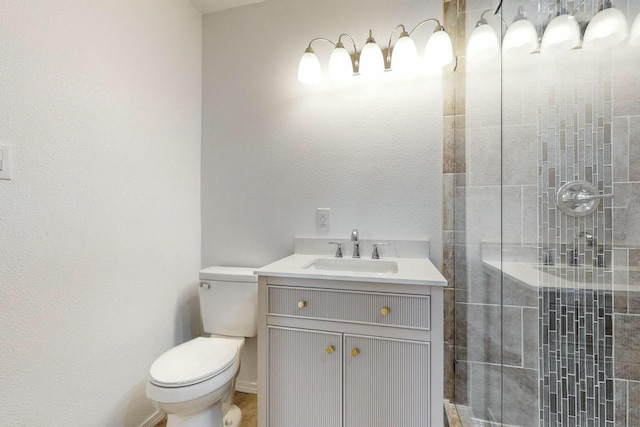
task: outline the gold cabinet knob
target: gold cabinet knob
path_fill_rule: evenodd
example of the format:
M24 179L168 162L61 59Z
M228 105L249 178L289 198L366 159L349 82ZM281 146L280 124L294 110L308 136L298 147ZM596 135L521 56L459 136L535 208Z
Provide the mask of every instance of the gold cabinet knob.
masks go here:
M335 349L336 348L332 345L329 345L326 349L326 353L330 355L334 353Z
M307 306L307 302L303 300L299 301L297 305L298 305L298 308L302 308L301 309Z
M355 348L351 350L351 353L352 357L357 357L359 355L360 351L358 348Z
M380 311L382 315L386 316L387 315L390 313L390 309L387 307L382 307Z

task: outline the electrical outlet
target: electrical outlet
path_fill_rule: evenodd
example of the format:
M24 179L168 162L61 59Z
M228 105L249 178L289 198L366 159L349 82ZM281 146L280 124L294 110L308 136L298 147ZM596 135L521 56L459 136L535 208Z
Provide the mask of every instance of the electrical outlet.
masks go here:
M316 229L327 230L330 228L330 208L318 208L316 212Z

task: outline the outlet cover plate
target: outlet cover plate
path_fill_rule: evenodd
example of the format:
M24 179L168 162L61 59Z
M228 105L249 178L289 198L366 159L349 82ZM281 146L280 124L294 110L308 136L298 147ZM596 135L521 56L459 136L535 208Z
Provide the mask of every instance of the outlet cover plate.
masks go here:
M316 215L316 228L320 230L328 230L330 227L330 208L317 208Z

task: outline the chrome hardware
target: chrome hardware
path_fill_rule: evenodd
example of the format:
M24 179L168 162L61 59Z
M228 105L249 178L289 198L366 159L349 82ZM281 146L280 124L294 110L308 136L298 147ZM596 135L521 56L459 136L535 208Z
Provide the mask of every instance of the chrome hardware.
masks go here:
M307 306L307 302L303 300L302 300L298 302L297 306L301 309Z
M329 345L326 349L326 353L330 355L334 353L335 349L336 348L332 345Z
M336 250L335 257L340 258L344 257L343 256L342 249L342 243L340 242L331 241L327 243L329 244L333 244L337 245Z
M580 233L580 236L584 236L587 244L587 247L594 247L596 244L596 239L594 235L592 233L588 232L583 232L585 233Z
M199 284L200 288L207 290L210 289L211 285L210 284L205 282L202 282Z
M608 198L613 198L614 194L598 194L597 188L592 184L586 181L576 180L567 183L560 187L556 195L556 203L562 212L570 216L580 217L588 215L594 212L599 205L601 199Z
M360 354L360 350L357 348L355 348L351 350L351 355L352 357L356 357Z
M352 231L351 237L351 241L355 242L354 243L353 258L360 258L359 245L359 234L357 228Z
M553 266L554 264L553 250L552 250L548 248L544 248L543 250L542 257L542 261L543 265L549 266Z
M568 249L567 252L567 265L572 266L578 266L579 264L579 258L578 249L574 248L575 249Z
M383 316L387 316L390 312L390 309L387 307L382 307L380 311Z
M373 243L373 250L371 258L374 259L378 259L380 258L379 253L378 246L382 245L385 246L389 244L385 242L380 242L378 243Z

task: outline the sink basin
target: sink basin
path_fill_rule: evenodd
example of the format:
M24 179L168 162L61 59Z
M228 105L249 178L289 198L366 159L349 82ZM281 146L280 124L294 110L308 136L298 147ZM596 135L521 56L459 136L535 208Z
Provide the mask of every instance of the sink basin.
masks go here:
M303 267L304 269L313 270L323 270L332 271L353 272L384 273L398 273L398 265L396 261L352 259L332 258L320 258L312 261Z

